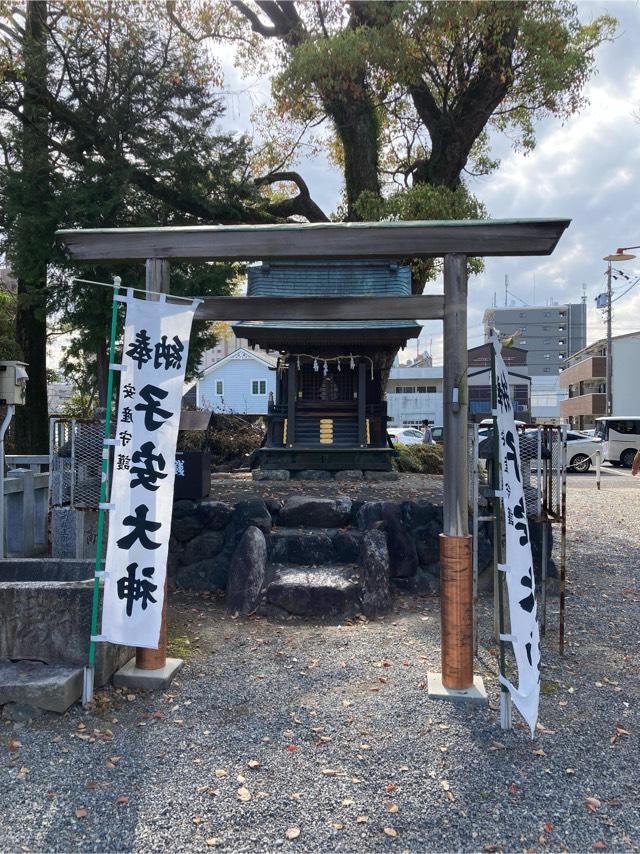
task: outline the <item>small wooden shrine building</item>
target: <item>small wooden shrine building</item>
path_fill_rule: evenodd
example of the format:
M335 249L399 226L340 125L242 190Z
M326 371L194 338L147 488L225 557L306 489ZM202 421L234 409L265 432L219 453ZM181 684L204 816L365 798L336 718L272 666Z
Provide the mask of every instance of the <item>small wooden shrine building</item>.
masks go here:
M300 320L240 321L233 326L235 334L255 345L279 352L275 398L269 402L268 427L264 445L254 454L253 465L261 468L293 470L314 469L334 471L348 469L389 470L394 452L387 442L387 416L384 387L397 350L419 335L421 328L416 320L379 319L370 321L343 320L329 321ZM394 260L367 259L363 260L280 261L248 267L248 297L314 297L411 296L411 270Z

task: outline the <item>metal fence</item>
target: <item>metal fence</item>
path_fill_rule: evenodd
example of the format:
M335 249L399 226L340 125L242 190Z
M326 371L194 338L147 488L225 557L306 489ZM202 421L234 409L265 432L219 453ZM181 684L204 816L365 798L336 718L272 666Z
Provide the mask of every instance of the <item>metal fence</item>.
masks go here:
M104 422L64 418L66 419L52 419L50 425L50 466L51 506L68 506L78 509L98 509L101 479L101 466L104 430Z

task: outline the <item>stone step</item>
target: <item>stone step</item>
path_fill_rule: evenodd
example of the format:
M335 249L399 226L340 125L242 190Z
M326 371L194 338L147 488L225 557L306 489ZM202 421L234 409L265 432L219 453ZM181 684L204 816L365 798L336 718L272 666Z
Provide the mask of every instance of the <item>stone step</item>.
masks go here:
M322 617L343 615L354 610L358 603L360 592L360 578L358 567L354 565L323 565L312 568L292 567L276 564L270 564L268 577L272 579L267 588L266 597L268 605L274 606L294 615L312 617Z
M297 565L310 565L342 563L353 563L357 561L361 540L364 532L357 529L345 528L341 529L337 528L314 527L306 528L281 527L272 529L271 536L271 562L276 563L291 563Z
M62 713L81 697L83 682L83 668L70 665L48 665L38 661L20 661L0 660L0 705L9 704L18 704L33 707L37 709Z

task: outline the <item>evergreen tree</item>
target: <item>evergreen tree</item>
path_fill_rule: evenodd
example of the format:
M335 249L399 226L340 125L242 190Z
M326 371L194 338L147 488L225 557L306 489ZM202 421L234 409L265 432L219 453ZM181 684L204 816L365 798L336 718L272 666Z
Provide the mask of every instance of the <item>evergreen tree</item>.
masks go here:
M19 281L18 340L29 363L30 382L17 433L21 452L45 452L48 440L46 380L46 309L65 313L78 332L72 348L87 348L95 362L100 398L104 396L106 330L108 322L108 295L67 287L71 272L55 246L55 228L184 224L192 222L249 222L271 220L249 175L246 139L218 132L216 125L224 109L215 88L219 76L216 64L206 51L196 49L167 15L164 2L101 3L96 0L28 0L23 7L0 5L0 112L3 116L0 138L4 159L0 173L0 199L7 257ZM173 281L178 287L201 288L204 272L186 268L182 286L176 269ZM209 277L209 287L228 294L231 270ZM103 268L83 271L82 277L109 280L116 271ZM140 269L126 271L130 279L140 282Z

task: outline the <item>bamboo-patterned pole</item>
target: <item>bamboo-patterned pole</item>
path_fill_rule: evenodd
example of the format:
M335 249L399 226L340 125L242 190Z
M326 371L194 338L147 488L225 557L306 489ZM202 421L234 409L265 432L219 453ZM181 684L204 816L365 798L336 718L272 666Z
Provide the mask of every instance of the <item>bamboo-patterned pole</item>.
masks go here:
M495 562L494 575L494 603L497 597L498 627L499 655L499 667L501 675L506 676L506 642L501 638L505 633L504 574L498 570L498 564L504 563L502 543L502 510L500 493L502 485L500 472L499 451L499 445L500 439L498 429L495 349L492 343L491 350L491 386L493 422L492 482L494 493L493 503L495 516L494 529L494 558ZM507 688L501 684L500 699L500 712L501 728L505 730L511 729L511 697Z
M109 363L103 448L102 453L100 494L96 543L96 551L91 622L91 633L89 651L89 663L84 670L83 693L83 705L89 704L93 700L96 644L99 604L102 552L104 532L104 518L108 484L110 447L108 443L111 432L111 417L114 371L111 367L114 363L117 326L118 302L116 298L119 294L120 286L120 278L115 276L111 321L109 355Z

